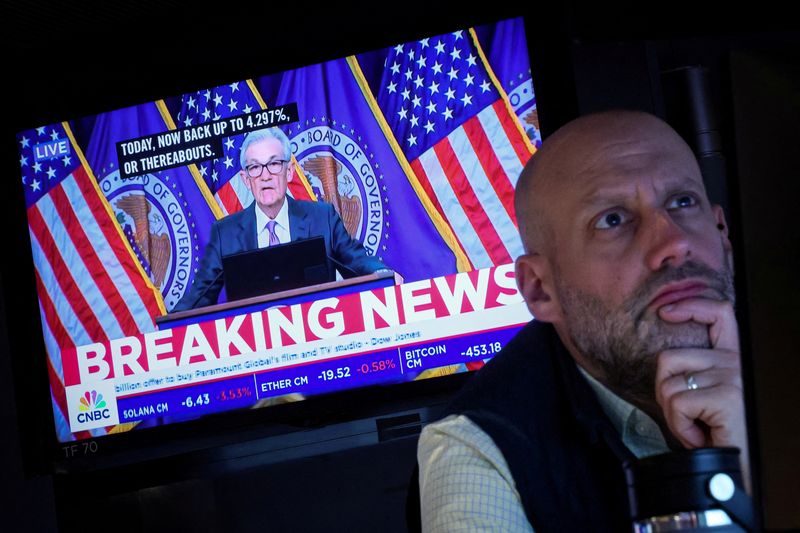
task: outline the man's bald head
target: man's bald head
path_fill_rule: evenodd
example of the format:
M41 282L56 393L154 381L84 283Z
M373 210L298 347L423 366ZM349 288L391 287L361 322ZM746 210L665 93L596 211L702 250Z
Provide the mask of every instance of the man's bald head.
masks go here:
M532 157L523 170L517 184L515 194L515 210L523 243L527 253L550 253L554 238L552 219L558 212L558 194L567 188L581 187L577 177L586 174L586 169L602 161L608 150L615 150L635 142L641 144L647 140L654 146L669 146L673 153L684 159L683 163L694 168L698 178L701 174L690 148L670 126L655 116L643 112L618 110L597 113L581 117L568 123L546 139L541 149Z

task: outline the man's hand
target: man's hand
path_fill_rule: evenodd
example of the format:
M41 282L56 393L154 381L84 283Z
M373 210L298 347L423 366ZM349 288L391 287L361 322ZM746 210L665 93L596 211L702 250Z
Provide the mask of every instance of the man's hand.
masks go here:
M732 446L740 449L745 483L749 488L748 450L740 362L740 350L737 324L731 302L699 298L692 298L659 309L659 315L664 321L676 323L691 321L708 325L711 349L694 348L666 350L658 355L656 382L656 399L663 411L666 422L673 435L687 448Z

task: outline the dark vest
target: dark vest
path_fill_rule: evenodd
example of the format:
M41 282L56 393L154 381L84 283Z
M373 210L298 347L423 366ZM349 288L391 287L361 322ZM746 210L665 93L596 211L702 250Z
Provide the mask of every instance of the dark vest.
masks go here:
M625 479L621 462L633 457L604 413L592 389L561 342L553 326L533 320L521 330L498 355L476 374L448 407L446 414L465 414L493 439L507 461L528 519L537 533L556 531L626 532L631 530Z

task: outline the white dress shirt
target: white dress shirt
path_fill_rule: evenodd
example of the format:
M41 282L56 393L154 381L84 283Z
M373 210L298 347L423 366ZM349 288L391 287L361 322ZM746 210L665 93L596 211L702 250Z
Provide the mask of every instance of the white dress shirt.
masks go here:
M285 198L283 204L274 220L276 221L275 232L281 244L291 242L291 238L289 225L288 208L288 202ZM256 204L255 208L256 216L256 225L259 248L264 248L269 246L270 237L270 233L267 227L267 223L271 220Z

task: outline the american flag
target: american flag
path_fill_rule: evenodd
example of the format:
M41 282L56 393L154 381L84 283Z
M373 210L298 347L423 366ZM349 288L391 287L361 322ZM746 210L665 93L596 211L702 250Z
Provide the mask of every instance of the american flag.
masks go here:
M154 318L165 313L159 291L152 284L136 259L75 143L67 122L27 131L18 135L22 179L25 195L35 273L51 386L51 392L59 441L89 437L89 432L70 433L61 359L62 350L74 347L154 330ZM113 428L104 428L90 433L101 434Z
M523 18L519 17L500 21L495 24L476 27L475 30L487 58L497 79L505 91L522 127L532 144L538 148L541 144L541 134L539 126L538 112L532 78Z
M152 281L161 291L166 309L172 310L191 284L199 266L201 251L208 241L212 223L222 215L216 202L203 182L186 167L151 172L132 179L121 179L116 147L118 143L141 137L166 132L171 119L161 100L104 113L91 118L73 122L77 143L84 151L85 159L137 258ZM92 125L90 130L85 127L88 122ZM185 238L179 246L180 236Z
M183 95L180 100L176 124L178 128L193 126L257 111L266 107L254 86L248 81L242 81ZM232 214L248 206L253 200L253 196L239 177L240 165L240 149L245 135L234 135L222 139L224 157L200 163L194 171L198 172L219 206L223 215ZM292 165L292 171L301 179L292 179L289 183L288 194L297 199L309 200L313 199L304 176L298 172L296 165Z
M433 204L449 224L474 269L512 262L522 252L513 205L513 193L517 178L533 149L489 69L472 31L457 31L453 33L395 46L388 51L377 100L400 146Z

